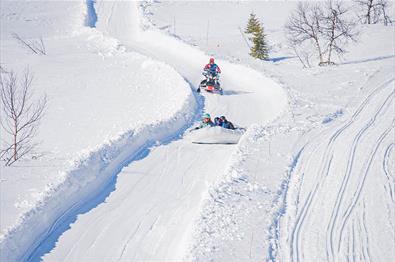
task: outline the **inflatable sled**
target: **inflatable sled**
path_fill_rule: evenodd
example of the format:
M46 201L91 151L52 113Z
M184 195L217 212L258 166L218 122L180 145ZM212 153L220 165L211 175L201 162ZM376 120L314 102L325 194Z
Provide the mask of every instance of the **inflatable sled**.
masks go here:
M224 128L217 126L213 127L209 127L203 128L196 130L192 130L186 139L190 140L192 143L199 144L237 144L246 130L239 128L233 130Z

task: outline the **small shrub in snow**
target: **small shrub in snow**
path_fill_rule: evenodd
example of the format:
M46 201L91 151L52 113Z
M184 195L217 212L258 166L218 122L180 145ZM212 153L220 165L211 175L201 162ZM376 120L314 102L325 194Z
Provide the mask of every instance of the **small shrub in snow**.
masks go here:
M5 159L5 166L10 166L27 154L35 147L33 140L37 132L39 122L43 115L47 102L46 95L36 101L32 101L33 97L32 86L33 77L27 69L21 79L12 71L0 74L0 97L2 114L0 119L1 127L1 140L0 158Z

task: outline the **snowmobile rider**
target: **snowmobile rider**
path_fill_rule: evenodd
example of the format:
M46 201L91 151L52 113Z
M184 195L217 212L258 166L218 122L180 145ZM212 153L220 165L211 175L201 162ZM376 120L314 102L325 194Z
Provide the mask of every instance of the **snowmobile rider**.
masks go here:
M221 69L220 68L215 62L213 57L212 56L209 60L209 63L204 67L204 71L208 71L214 74L215 75L217 75L221 73Z
M194 128L194 130L195 130L207 127L212 127L216 125L212 122L210 114L206 113L202 115L202 121L199 126Z
M204 70L205 73L209 73L216 77L216 85L219 86L219 74L221 73L221 69L220 68L215 62L213 57L212 56L209 60L209 63L205 65Z

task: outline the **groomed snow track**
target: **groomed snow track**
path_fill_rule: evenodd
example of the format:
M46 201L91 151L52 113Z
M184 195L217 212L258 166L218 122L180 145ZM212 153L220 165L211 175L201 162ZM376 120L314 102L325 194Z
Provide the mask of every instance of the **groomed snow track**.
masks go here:
M185 103L185 107L167 121L128 132L115 141L93 153L68 174L67 179L42 204L25 215L18 226L9 231L1 243L2 257L9 261L62 260L99 260L170 259L181 259L186 251L194 220L198 215L201 204L210 185L220 178L228 162L230 154L235 146L198 146L178 139L200 114L204 110L216 115L227 115L235 123L246 126L257 121L265 123L279 116L287 105L286 94L276 83L251 69L219 60L224 72L222 80L226 91L224 96L208 96L204 99L191 97ZM136 50L146 55L168 63L176 69L194 89L199 81L201 68L208 58L204 53L156 30L138 31L140 22L137 2L127 2L87 1L87 12L86 26L98 28L104 35L116 38L129 50ZM57 197L68 199L59 205ZM125 33L128 24L132 29Z

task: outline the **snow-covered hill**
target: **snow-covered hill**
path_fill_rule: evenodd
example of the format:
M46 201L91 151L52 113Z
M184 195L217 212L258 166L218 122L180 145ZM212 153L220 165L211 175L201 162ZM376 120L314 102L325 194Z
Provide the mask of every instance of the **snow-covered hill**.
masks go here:
M33 160L26 159L11 167L1 167L0 197L1 261L45 260L50 261L124 261L147 260L248 261L266 260L293 261L394 260L394 222L395 217L393 193L395 189L394 138L395 103L394 98L394 28L379 25L361 26L360 42L350 47L350 51L335 67L303 69L284 41L283 25L296 2L126 1L88 1L59 2L1 1L1 67L20 72L27 65L35 75L34 86L37 94L47 93L50 102L36 141L42 141ZM226 116L235 124L248 128L238 145L192 145L187 129L198 121L202 112ZM243 31L250 11L255 11L263 23L272 46L271 61L263 62L250 59ZM210 55L214 55L223 72L221 82L225 92L223 96L195 93L203 67ZM27 39L43 38L47 51L45 56L34 55L11 36L14 32Z

